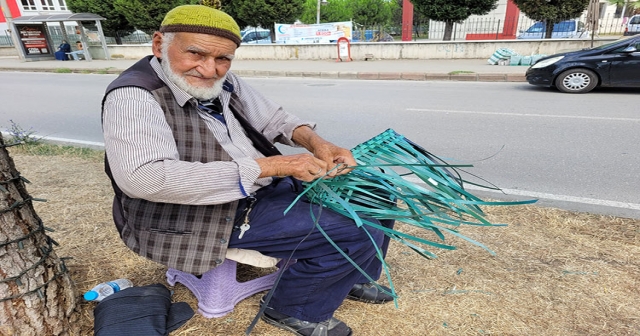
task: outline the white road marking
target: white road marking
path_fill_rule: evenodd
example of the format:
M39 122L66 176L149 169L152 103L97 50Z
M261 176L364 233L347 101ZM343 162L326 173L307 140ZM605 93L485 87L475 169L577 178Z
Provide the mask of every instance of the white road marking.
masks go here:
M62 138L50 137L46 137L46 140L51 141L66 143L84 145L86 146L97 147L104 149L104 143L102 142L98 142L79 140Z
M71 144L69 145L76 144L82 146L88 146L90 147L104 149L104 143L100 142L87 141L74 139L60 138L55 137L43 136L32 135L29 136L35 140L43 140L46 142L48 141L58 143ZM7 138L11 138L12 134L9 132L5 132L1 132L3 137Z
M406 108L407 111L428 112L446 113L463 114L493 115L526 117L549 118L579 119L592 120L621 121L640 122L640 118L621 118L601 117L581 116L559 115L550 115L527 113L519 113L497 112L473 111L444 110L434 109Z
M633 210L640 210L640 204L613 201L607 200L561 195L514 189L501 189L506 195L521 196L537 199L541 199L577 203L594 205ZM481 191L500 194L500 192L471 185L466 185L464 189ZM420 179L413 177L407 177L406 179L414 183L424 184Z

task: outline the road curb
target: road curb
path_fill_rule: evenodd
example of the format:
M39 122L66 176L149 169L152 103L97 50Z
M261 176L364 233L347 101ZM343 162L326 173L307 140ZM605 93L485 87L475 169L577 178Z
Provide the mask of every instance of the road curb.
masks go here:
M338 79L382 80L434 81L465 81L488 82L526 82L525 74L482 73L433 73L411 72L357 72L349 71L345 72L339 71L280 71L258 70L234 70L233 72L238 75L248 77L294 77L315 78ZM67 68L63 67L54 69L46 68L8 68L0 67L0 71L35 72L64 73L120 74L123 70L106 68L100 69Z
M0 71L5 72L36 72L59 73L81 73L88 74L92 73L97 74L119 74L124 70L107 68L97 69L71 68L62 67L54 69L48 68L10 68L0 67Z
M489 82L527 82L524 74L484 73L433 73L411 72L357 72L349 71L345 72L339 71L324 71L320 72L306 71L277 71L237 70L233 70L235 74L248 77L307 77L316 78L339 79L381 80L399 80L422 81L466 81Z

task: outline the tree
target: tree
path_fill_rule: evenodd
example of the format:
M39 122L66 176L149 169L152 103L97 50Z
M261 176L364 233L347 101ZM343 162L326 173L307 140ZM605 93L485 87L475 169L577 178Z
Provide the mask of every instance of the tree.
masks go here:
M242 29L250 24L247 23L239 17L237 8L238 8L240 0L223 0L222 3L222 11L223 11L233 17L241 29Z
M222 8L222 4L221 0L200 0L199 3L199 4L217 9L221 9Z
M351 2L353 17L353 19L356 23L368 26L376 24L381 25L387 24L391 20L392 12L390 4L392 3L385 0L352 0Z
M404 0L395 0L395 4L392 8L392 15L391 22L392 26L398 27L402 27L403 21L403 8ZM429 19L424 16L420 12L414 11L413 16L413 24L412 28L417 37L420 37L420 31L428 27ZM400 31L394 31L395 34L400 34ZM425 26L422 29L421 26Z
M616 6L616 15L619 15L618 14L622 17L631 16L634 11L640 4L637 2L630 0L608 0L608 3Z
M352 10L350 5L351 1L349 0L329 0L326 4L322 5L320 13L320 22L338 22L349 21L353 18ZM315 24L317 17L317 0L306 0L302 14L300 18L301 22L309 24Z
M130 24L140 30L155 30L159 29L161 23L167 12L178 6L188 4L198 4L200 0L167 0L163 1L159 0L150 1L136 0L112 0L116 11L122 14Z
M425 16L432 20L445 22L445 30L443 40L447 41L451 40L454 23L460 23L472 15L485 15L497 7L497 0L411 0L414 5L415 10Z
M122 43L119 33L130 33L135 30L134 26L129 22L123 14L114 7L115 0L67 0L66 3L69 9L70 10L75 13L94 13L106 18L101 24L106 34L115 36L117 45Z
M305 0L233 0L234 7L235 12L238 18L248 25L256 27L260 26L271 31L272 40L273 42L275 34L274 27L275 23L291 23L298 19L302 13Z
M28 193L24 184L25 179L21 177L6 149L4 141L0 135L0 335L59 335L77 332L74 327L77 315L73 314L76 306L76 289L62 260L58 258L52 246L57 243L44 233L46 229L32 206L33 199Z
M393 0L395 3L394 9L392 11L391 18L391 22L393 25L400 26L402 25L403 13L403 6L404 0Z
M558 23L562 21L579 17L587 8L590 0L513 0L519 9L530 18L537 21L545 22L546 29L545 34L545 38L551 38L554 24Z
M381 26L389 24L391 20L393 11L391 6L395 3L385 0L353 0L351 3L351 8L353 15L354 29L359 29L360 31L359 35L363 41L366 40L366 32L368 26L370 28L376 25ZM382 30L380 26L377 33L372 31L372 38L377 41L382 35Z

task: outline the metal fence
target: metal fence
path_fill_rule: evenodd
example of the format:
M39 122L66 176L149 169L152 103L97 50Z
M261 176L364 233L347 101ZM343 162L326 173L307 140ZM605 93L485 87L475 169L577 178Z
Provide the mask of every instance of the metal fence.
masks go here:
M8 31L6 31L5 29L4 34L0 35L0 46L13 46L13 42L11 37Z
M521 15L520 17L495 18L474 18L466 20L460 23L453 23L453 28L451 34L451 40L464 40L485 39L483 40L514 39L520 33L526 30L537 22ZM628 17L617 17L613 14L607 14L600 18L598 28L595 33L595 36L608 35L622 35L624 31ZM429 39L440 40L444 37L446 22L431 21L429 24ZM583 26L587 19L583 16L577 20L583 23L579 26Z
M618 17L614 14L609 14L599 19L599 25L596 36L599 34L602 35L616 35L620 34L621 35L624 33L625 27L629 17Z
M137 30L133 32L127 31L117 31L111 34L105 33L107 35L106 38L107 44L116 44L118 38L122 44L149 44L151 43L154 30L148 31Z
M522 15L517 17L498 18L482 17L471 18L461 22L452 23L451 40L491 40L514 39L537 22ZM390 37L397 41L401 39L402 31L401 26L386 26L378 25L366 26L354 25L353 42L382 42L391 41ZM446 22L436 21L429 21L422 24L413 26L412 37L413 41L426 40L442 40L445 33ZM606 35L622 35L624 31L628 17L615 17L615 14L602 15L599 21L599 27L595 33L595 37ZM577 18L579 27L585 27L586 17Z
M496 18L479 17L468 19L460 23L453 23L453 28L451 34L451 40L484 40L515 39L520 32L525 31L536 22L522 15L518 17ZM400 40L401 26L378 25L364 26L354 24L353 42L383 42L395 40ZM145 31L137 30L133 32L127 31L105 32L105 39L107 44L115 44L119 42L123 44L150 44L154 31ZM413 27L412 40L442 40L445 32L446 22L430 21ZM604 35L622 35L624 31L628 17L616 17L616 14L606 14L599 19L599 27L595 33L596 37ZM62 33L58 27L49 27L54 48L62 41ZM13 42L7 30L0 34L0 46L12 46ZM100 41L97 32L90 31L85 35L89 36L89 45L99 45ZM66 32L70 43L80 40L80 36L74 33ZM584 15L579 21L586 22Z
M484 40L499 39L515 39L519 31L526 30L536 22L527 18L512 17L510 18L478 18L468 19L460 23L456 22L452 22L451 40L467 40L480 39ZM438 40L442 40L445 33L447 23L443 22L431 21L429 25L429 39Z
M113 33L105 33L105 40L107 44L116 44L117 38L119 38L122 44L150 44L152 39L153 31L147 32L138 30L133 32L127 31L120 31ZM59 27L48 27L49 33L51 39L52 47L56 47L60 44L64 37ZM84 33L88 38L89 45L100 45L101 43L99 35L97 31L88 31ZM9 33L5 30L4 34L0 34L0 46L13 46L13 42ZM73 33L67 32L67 38L69 43L73 45L76 41L80 41L81 39L80 35L74 32Z

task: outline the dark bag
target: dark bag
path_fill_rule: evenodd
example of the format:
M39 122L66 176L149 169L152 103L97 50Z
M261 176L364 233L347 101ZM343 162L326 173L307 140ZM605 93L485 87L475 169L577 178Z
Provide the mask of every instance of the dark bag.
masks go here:
M101 301L94 309L94 336L118 336L127 335L164 336L177 329L189 320L194 314L193 309L185 302L171 303L171 292L163 284L157 284L128 288L113 294Z
M248 137L252 142L254 147L264 155L267 157L271 156L282 155L280 151L260 132L253 127L244 117L238 110L237 104L237 100L235 99L233 94L229 106L232 112L241 125L244 129Z

